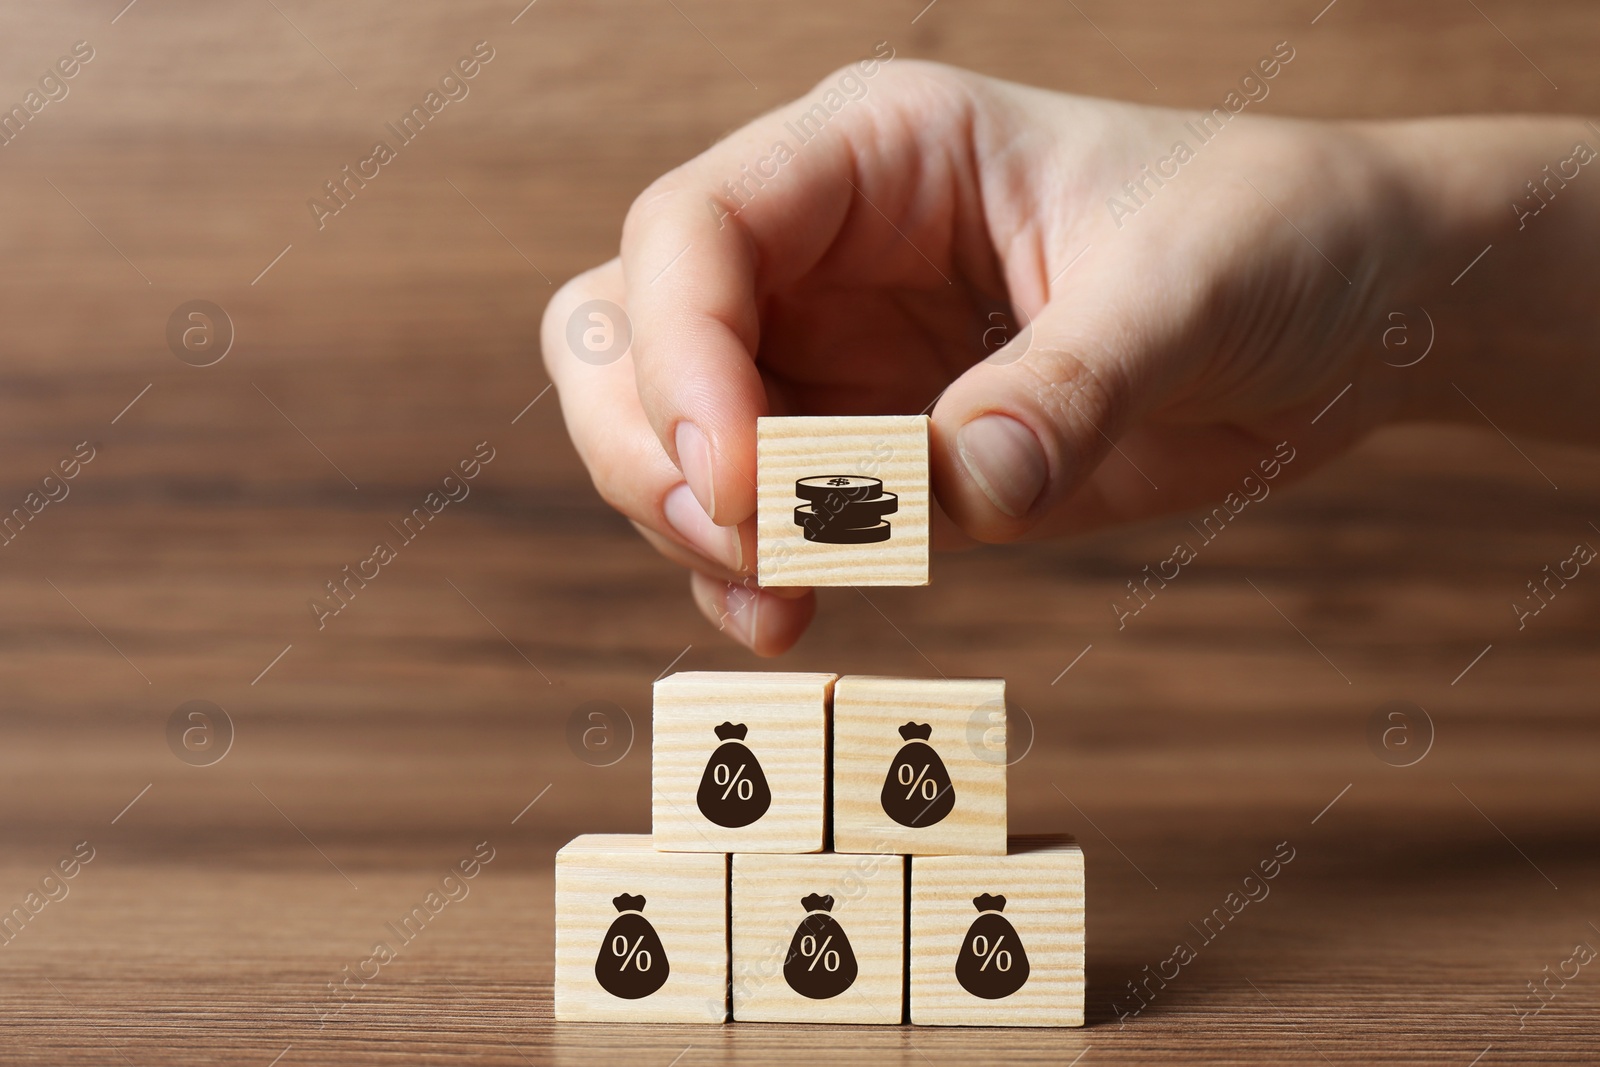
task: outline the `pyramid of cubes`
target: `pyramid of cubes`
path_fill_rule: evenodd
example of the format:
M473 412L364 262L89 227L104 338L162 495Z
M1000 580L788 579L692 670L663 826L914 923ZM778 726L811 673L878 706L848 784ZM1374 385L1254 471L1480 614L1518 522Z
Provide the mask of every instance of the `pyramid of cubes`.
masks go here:
M769 672L684 672L658 680L653 693L653 834L580 836L557 853L555 1009L557 1020L663 1022L802 1022L1006 1026L1077 1026L1084 1019L1084 863L1070 836L1007 837L1006 690L999 679L922 679Z

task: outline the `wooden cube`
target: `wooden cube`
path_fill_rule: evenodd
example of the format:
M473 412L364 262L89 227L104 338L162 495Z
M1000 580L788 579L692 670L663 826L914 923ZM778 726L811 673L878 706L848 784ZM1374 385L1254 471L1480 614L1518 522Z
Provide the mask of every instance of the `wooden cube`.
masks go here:
M655 852L648 835L585 835L575 839L557 852L555 868L556 961L555 978L555 1018L568 1021L723 1022L726 1018L727 976L727 855Z
M1081 850L1069 836L1013 837L1005 857L913 856L910 862L910 1019L913 1024L996 1026L1081 1026L1084 1021L1085 983L1085 922L1084 863Z
M834 689L832 740L832 832L835 851L1002 855L1006 852L1007 818L1006 712L1004 679L906 679L846 675Z
M930 527L929 422L927 415L843 417L762 417L757 422L757 532L758 582L764 586L919 586L928 584Z
M732 859L732 1018L742 1021L898 1024L903 1021L906 857L895 855L838 855L792 856L737 854Z
M654 686L653 737L653 837L655 848L672 851L801 853L821 851L825 844L828 707L835 675L773 672L682 672L657 681Z

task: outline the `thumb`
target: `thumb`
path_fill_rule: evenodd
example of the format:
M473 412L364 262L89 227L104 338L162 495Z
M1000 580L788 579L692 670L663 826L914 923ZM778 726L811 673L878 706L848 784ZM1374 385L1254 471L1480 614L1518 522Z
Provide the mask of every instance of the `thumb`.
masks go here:
M1023 537L1086 482L1156 391L1146 352L1126 318L1112 313L1110 302L1058 299L1045 307L1036 319L999 351L965 371L944 393L933 411L931 459L935 493L941 507L967 535L984 542L1005 542ZM1090 511L1117 510L1091 500L1083 502Z

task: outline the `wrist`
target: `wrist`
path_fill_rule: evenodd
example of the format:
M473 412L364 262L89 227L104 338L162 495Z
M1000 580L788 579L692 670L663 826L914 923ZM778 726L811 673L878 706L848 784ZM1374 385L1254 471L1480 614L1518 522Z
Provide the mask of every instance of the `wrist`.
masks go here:
M1464 363L1477 360L1483 310L1459 299L1466 291L1481 294L1468 280L1483 261L1472 262L1492 241L1490 234L1500 217L1488 211L1486 198L1472 195L1471 180L1454 171L1445 125L1425 119L1361 124L1361 129L1372 148L1377 183L1388 208L1381 220L1384 232L1378 243L1389 266L1389 288L1372 335L1378 353L1370 373L1391 392L1394 421L1440 421L1459 417L1459 396L1453 406L1445 395L1452 373L1459 374Z
M1577 145L1600 145L1581 120L1566 118L1464 118L1362 124L1361 130L1373 149L1377 178L1394 208L1384 246L1394 265L1391 299L1396 306L1378 326L1384 338L1378 375L1392 385L1397 419L1483 422L1484 413L1472 405L1489 404L1496 424L1574 440L1593 439L1592 416L1573 401L1600 386L1595 361L1581 359L1600 327L1591 285L1600 263L1592 237L1600 226L1600 159L1571 163Z

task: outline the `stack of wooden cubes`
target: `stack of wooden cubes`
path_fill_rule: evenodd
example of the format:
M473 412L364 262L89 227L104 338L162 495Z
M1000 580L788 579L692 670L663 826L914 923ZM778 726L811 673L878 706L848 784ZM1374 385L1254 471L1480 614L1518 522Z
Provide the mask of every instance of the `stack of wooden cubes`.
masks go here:
M1082 853L1070 837L1008 837L1005 682L995 679L911 679L802 673L688 672L665 677L654 685L653 834L585 835L562 848L556 858L556 1017L561 1020L718 1023L736 1021L1015 1026L1081 1026L1084 1014L1084 870Z

